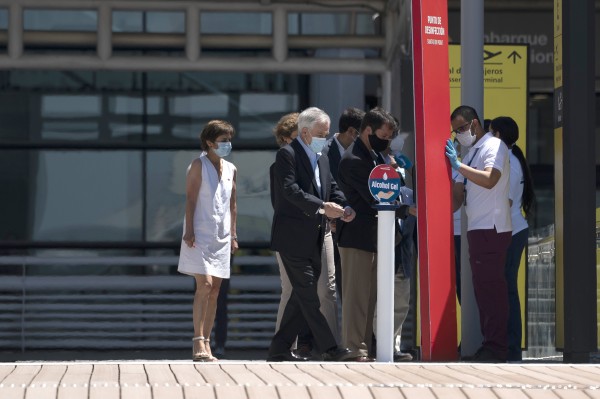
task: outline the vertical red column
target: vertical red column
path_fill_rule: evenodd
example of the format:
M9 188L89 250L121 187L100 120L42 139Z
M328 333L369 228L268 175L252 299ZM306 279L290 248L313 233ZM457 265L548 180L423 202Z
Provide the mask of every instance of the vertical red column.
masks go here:
M444 155L444 146L450 130L449 72L447 23L447 0L412 0L412 7L415 120L417 192L421 327L421 340L422 360L429 361L455 360L457 356L457 339L454 258L452 221L450 167Z

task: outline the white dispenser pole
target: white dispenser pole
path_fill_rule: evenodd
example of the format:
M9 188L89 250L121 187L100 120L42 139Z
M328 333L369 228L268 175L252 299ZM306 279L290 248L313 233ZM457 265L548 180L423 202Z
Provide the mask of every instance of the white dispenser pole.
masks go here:
M393 362L394 342L394 271L395 225L396 221L395 216L395 210L397 206L392 205L388 207L379 204L378 219L377 254L377 310L376 327L377 349L376 358L378 362Z

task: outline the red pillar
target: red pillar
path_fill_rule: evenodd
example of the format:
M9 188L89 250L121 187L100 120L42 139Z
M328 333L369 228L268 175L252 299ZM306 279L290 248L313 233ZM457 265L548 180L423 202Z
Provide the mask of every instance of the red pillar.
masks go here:
M412 0L415 121L417 193L421 328L421 352L423 361L445 361L457 359L457 338L454 259L452 221L450 167L444 154L445 141L450 137L450 120L447 0Z

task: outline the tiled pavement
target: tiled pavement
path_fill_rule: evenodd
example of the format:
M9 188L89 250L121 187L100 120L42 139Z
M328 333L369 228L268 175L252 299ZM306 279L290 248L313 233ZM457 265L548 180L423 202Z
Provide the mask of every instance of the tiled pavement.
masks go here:
M600 365L592 364L578 365L554 363L489 364L455 363L372 363L368 364L307 362L303 363L267 363L263 361L238 361L228 360L210 364L163 360L158 361L30 362L0 363L0 399L78 399L83 398L106 399L164 399L234 399L238 398L261 399L325 399L404 398L408 399L451 398L495 399L502 398L600 398Z

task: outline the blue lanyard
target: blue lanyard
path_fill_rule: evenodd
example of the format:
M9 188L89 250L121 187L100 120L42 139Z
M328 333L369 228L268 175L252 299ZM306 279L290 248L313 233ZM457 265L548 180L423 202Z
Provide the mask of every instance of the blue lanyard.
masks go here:
M470 166L476 155L480 147L477 147L475 151L469 162L468 161L467 166ZM466 189L467 180L466 176L465 178L464 176L464 185Z

